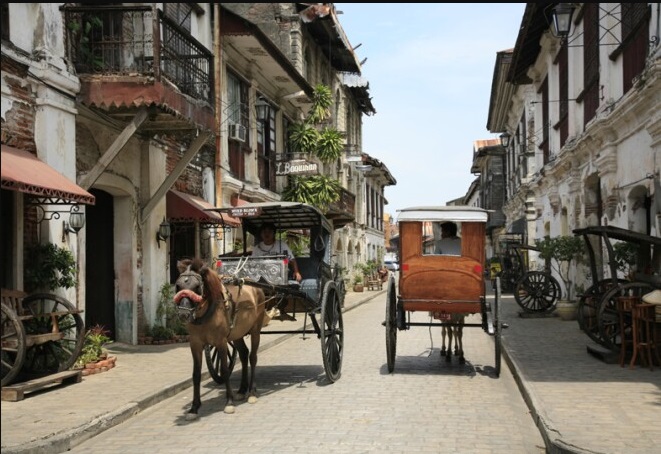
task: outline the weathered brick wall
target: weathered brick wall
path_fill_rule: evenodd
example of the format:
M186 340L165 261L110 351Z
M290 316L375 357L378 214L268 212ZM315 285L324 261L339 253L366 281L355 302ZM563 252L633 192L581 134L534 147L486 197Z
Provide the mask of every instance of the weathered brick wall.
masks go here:
M34 95L26 82L27 76L27 67L19 64L13 60L3 56L1 61L4 81L10 92L7 98L11 98L11 106L7 112L3 112L1 143L29 151L36 154L36 147L34 141L34 128L35 118Z

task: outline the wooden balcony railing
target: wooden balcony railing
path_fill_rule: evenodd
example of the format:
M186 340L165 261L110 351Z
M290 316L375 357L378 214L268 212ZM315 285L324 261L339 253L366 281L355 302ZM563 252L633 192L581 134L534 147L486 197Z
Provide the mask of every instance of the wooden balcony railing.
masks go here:
M356 196L352 193L343 188L342 187L340 199L330 205L326 215L327 218L332 221L335 227L341 227L355 220L355 206Z

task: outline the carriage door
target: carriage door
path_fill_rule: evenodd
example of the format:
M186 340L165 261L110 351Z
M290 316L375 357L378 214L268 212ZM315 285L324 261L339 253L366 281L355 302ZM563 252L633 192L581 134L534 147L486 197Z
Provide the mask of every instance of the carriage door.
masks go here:
M98 324L111 332L110 337L116 341L114 282L115 277L114 268L114 240L113 223L114 215L112 194L91 188L89 192L95 196L96 200L95 205L86 207L86 227L87 231L86 252L86 301L84 314L86 329Z

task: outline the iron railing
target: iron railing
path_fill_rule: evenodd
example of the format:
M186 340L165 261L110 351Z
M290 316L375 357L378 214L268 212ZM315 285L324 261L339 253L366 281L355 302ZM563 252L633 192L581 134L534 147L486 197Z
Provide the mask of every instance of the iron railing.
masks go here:
M213 104L213 54L184 29L158 10L155 18L155 10L148 6L69 6L64 8L67 55L78 74L91 74L137 76L150 76L159 81L166 79L182 93Z

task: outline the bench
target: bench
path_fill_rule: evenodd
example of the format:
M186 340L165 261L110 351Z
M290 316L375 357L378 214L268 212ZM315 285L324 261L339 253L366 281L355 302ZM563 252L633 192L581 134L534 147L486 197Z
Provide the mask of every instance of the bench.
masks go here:
M382 290L383 286L383 282L377 271L374 271L364 276L365 278L366 286L368 290Z

